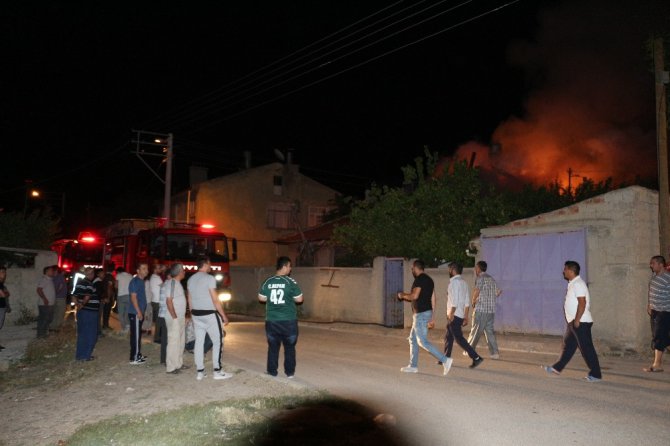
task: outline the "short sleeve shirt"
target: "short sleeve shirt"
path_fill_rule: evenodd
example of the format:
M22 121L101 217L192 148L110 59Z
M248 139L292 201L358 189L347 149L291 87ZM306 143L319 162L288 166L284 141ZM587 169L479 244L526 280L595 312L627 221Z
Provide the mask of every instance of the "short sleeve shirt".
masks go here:
M654 274L651 279L649 285L649 304L651 308L656 311L670 312L670 273L664 271L658 275Z
M182 318L185 317L186 307L186 299L183 287L180 281L173 279L169 279L162 284L160 290L160 299L159 306L160 304L159 316L164 318L171 317L167 309L167 299L172 298L173 305L178 318Z
M258 294L266 298L266 320L271 321L276 321L297 320L297 313L295 299L302 297L302 292L296 281L291 277L284 275L277 275L269 278L262 284Z
M146 294L146 286L143 279L136 276L130 282L128 288L130 294L136 294L139 308L143 312L145 311L147 303ZM134 305L130 304L127 310L129 314L137 314Z
M432 310L432 296L434 289L434 282L431 277L424 273L423 273L416 277L412 285L412 289L416 288L420 288L419 296L417 300L411 302L412 308L415 313L421 313L427 311Z
M464 318L465 313L464 312L465 307L469 307L470 297L470 291L467 282L463 279L461 275L456 275L450 279L450 282L448 288L448 296L447 303L448 311L453 307L455 307L455 311L454 315L459 318Z
M191 300L193 306L192 310L207 310L216 311L215 307L210 294L210 289L216 289L216 281L213 276L204 272L197 272L187 280L187 287L190 294Z
M498 293L498 288L497 284L493 278L485 272L482 272L477 278L475 284L475 289L479 290L479 295L475 310L482 313L495 313L496 305L495 301Z
M578 306L578 297L586 297L586 306L580 322L592 323L593 321L590 311L590 296L588 288L585 282L580 276L576 276L575 278L568 282L568 286L565 299L564 309L566 320L569 323L575 319Z
M56 293L54 284L52 278L48 276L44 275L40 280L38 284L38 288L41 288L48 302L48 305L55 305ZM38 294L38 305L45 305L41 298L40 299Z
M122 296L129 295L129 284L132 279L132 275L126 272L119 272L116 276L118 291L118 296Z

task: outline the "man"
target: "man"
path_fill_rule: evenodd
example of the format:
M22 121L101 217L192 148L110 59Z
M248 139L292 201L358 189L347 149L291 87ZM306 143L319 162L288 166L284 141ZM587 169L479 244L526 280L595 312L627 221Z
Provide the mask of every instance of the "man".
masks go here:
M127 313L130 300L129 289L128 289L130 282L133 278L131 274L127 273L123 267L118 267L116 270L116 278L115 276L116 283L117 305L118 318L120 326L120 331L123 333L127 332L128 328L128 318Z
M77 279L73 293L73 298L76 304L77 333L76 360L85 361L90 361L95 358L92 354L97 341L97 324L99 312L99 299L95 292L95 288L92 282L94 279L94 269L89 267L84 270L84 277Z
M104 296L101 303L103 315L102 316L102 325L103 329L110 329L109 322L112 309L116 300L116 282L113 276L113 268L110 269L104 274L103 283Z
M481 364L483 360L471 346L464 337L462 333L462 327L467 326L469 311L469 302L470 292L468 283L461 277L463 266L456 262L450 262L448 266L450 281L448 288L447 311L447 325L446 329L444 353L448 359L445 365L445 375L451 366L452 347L455 340L467 353L472 360L470 368L475 368Z
M443 374L447 376L452 360L444 355L440 354L436 347L427 339L428 329L428 325L434 325L434 313L436 301L434 287L434 283L431 277L424 272L425 266L424 262L420 260L415 260L412 267L412 274L415 278L410 293L400 292L397 295L398 300L410 302L413 314L413 318L412 327L408 339L410 347L410 362L407 366L400 369L404 373L418 373L419 346L427 351L436 358L443 366Z
M55 272L52 266L43 267L43 275L38 284L36 291L38 295L38 310L37 333L37 338L46 338L48 334L48 328L54 317L54 306L56 297L56 293L53 281L53 277L55 276Z
M670 274L665 268L665 258L659 255L651 258L650 265L653 274L649 283L647 312L650 316L652 321L653 333L652 341L654 353L654 358L652 366L642 369L646 372L663 372L662 360L664 351L670 344Z
M154 331L153 342L160 344L161 342L161 328L164 324L164 321L159 325L160 295L160 290L163 283L162 275L165 270L165 266L160 264L154 264L153 268L153 272L149 280L151 292L152 320Z
M99 337L105 337L102 331L103 323L102 321L103 317L103 308L106 301L106 294L105 285L103 281L105 276L104 270L100 268L96 268L94 271L94 276L93 285L95 289L96 294L100 302L98 312L98 316L97 333Z
M232 374L225 373L221 367L221 358L223 339L221 320L225 327L229 322L216 293L216 279L210 274L211 266L209 259L205 257L198 260L197 265L199 271L189 278L187 283L189 307L191 311L195 334L194 359L197 370L196 380L201 380L207 376L204 366L204 341L208 333L213 343L212 355L213 369L213 378L217 380L232 378Z
M147 304L146 291L144 280L148 274L148 263L139 263L137 269L137 275L133 277L128 286L128 290L130 294L130 304L127 311L130 329L130 365L136 365L146 362L146 357L141 354L141 343L142 325Z
M183 354L185 342L185 327L186 301L184 290L181 283L185 276L183 265L179 263L175 263L171 267L168 274L170 278L161 286L160 304L159 315L164 324L162 336L167 338L167 345L165 362L166 366L166 372L170 374L177 374L181 370L189 368L183 364ZM161 314L166 310L168 314Z
M292 266L291 261L288 257L282 256L277 259L275 275L266 279L261 286L258 295L259 302L266 305L266 315L265 328L268 345L266 372L273 377L278 375L278 362L280 346L283 345L284 351L284 372L289 379L294 378L296 366L296 351L295 347L298 339L297 304L303 304L303 294L296 281L290 277Z
M5 287L6 273L6 267L0 265L0 330L4 325L4 323L6 314L11 312L11 307L9 303L10 291ZM4 347L0 345L0 351L4 350Z
M475 350L482 333L484 333L487 341L491 359L499 359L499 351L494 331L494 320L496 305L496 299L502 292L498 287L496 281L487 272L487 264L484 260L476 263L474 270L477 278L475 284L472 300L472 304L474 313L474 320L467 343ZM462 354L466 355L468 354L465 350Z
M53 280L56 296L54 307L54 316L50 328L54 330L60 330L64 321L67 297L68 292L67 287L67 283L62 269L56 265L52 266L55 272Z
M558 361L551 366L542 366L549 375L559 375L564 368L571 359L578 347L589 369L589 373L584 379L588 382L596 382L602 379L601 371L597 354L592 341L591 331L593 323L590 307L590 293L584 280L579 276L580 270L580 264L574 261L566 261L564 267L563 274L568 283L564 306L564 312L567 325L563 340L562 352Z

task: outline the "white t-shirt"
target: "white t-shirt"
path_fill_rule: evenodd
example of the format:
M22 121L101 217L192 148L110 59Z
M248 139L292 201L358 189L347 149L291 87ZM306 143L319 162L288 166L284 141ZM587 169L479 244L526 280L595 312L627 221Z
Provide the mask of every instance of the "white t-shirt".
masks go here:
M575 318L578 306L578 297L586 297L586 306L580 322L592 323L593 321L590 311L590 296L588 288L585 282L580 276L577 276L569 282L565 299L564 309L566 320L568 323L572 322Z
M452 307L455 307L455 311L454 315L459 318L464 318L464 311L465 307L469 307L470 297L469 299L470 293L469 286L465 280L463 279L461 275L456 275L451 278L448 288L447 310L449 311Z
M178 318L183 318L185 317L187 302L183 287L180 281L173 279L169 279L161 286L161 310L159 313L159 317L167 318L172 316L168 312L166 300L172 296L172 302ZM166 301L163 300L165 296Z
M190 295L193 308L191 310L214 310L216 309L212 301L209 289L216 289L216 280L212 275L202 272L197 272L188 279L187 286Z
M48 305L55 305L55 287L52 278L48 276L44 275L40 280L37 287L42 289L44 294L48 301ZM38 294L38 306L42 306L46 304L45 303Z
M129 284L133 277L132 275L126 272L118 272L116 275L117 287L118 291L117 296L124 296L129 295Z
M151 296L147 296L148 301L155 303L159 303L160 297L160 289L163 282L162 278L157 274L153 273L151 276L149 282L150 282Z

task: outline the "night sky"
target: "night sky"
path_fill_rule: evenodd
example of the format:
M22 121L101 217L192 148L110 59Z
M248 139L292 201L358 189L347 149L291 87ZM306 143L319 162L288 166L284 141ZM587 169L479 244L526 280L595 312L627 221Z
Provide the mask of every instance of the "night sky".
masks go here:
M234 172L243 167L243 151L251 151L254 166L276 161L275 149L291 152L302 172L348 195L360 196L372 183L400 185L402 167L423 154L425 145L444 156L477 154L483 167L492 167L500 178L516 177L535 182L560 180L567 165L590 177L655 176L653 72L644 41L652 32L670 24L666 2L650 0L623 7L604 1L577 1L521 0L496 11L506 1L300 1L190 2L176 5L168 2L52 2L6 1L1 4L0 31L4 49L0 149L4 158L0 187L0 206L6 210L23 210L27 179L58 207L62 192L66 193L66 226L102 222L128 203L128 213L157 213L163 186L131 152L131 128L175 134L175 189L188 186L188 168L191 164L209 167L211 176ZM487 159L486 149L493 141L502 145L502 159Z

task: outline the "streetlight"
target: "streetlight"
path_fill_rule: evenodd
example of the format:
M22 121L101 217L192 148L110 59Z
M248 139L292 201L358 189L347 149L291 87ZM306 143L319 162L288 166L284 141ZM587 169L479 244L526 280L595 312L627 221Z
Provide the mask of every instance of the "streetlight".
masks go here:
M56 192L53 193L49 192L43 192L34 189L30 191L30 197L38 199L44 197L46 200L49 195L53 196L57 196L60 202L61 206L61 219L63 219L65 215L65 192L60 193Z

